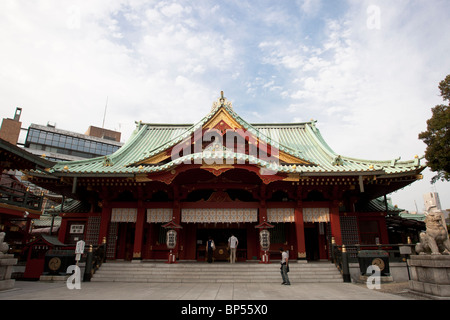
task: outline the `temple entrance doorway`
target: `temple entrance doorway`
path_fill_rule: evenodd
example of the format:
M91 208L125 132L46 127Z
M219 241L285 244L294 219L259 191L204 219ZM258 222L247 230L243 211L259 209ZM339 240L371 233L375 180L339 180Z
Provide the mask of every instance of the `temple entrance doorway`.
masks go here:
M229 237L233 234L238 238L239 243L236 255L237 257L237 261L245 261L247 258L247 230L242 228L238 228L231 226L227 228L225 224L217 224L216 228L214 225L205 227L199 227L197 230L197 236L196 240L197 248L197 261L206 261L206 245L209 235L213 239L216 246L216 249L214 253L214 262L229 262L228 241Z
M134 240L135 234L135 223L119 223L118 230L117 244L116 251L116 259L119 260L131 261L133 257Z
M306 260L311 261L320 261L328 260L328 248L326 234L328 227L326 223L305 223L304 233L305 237Z
M305 235L305 239L306 259L309 261L314 261L319 260L319 250L318 231L315 223L308 223L308 225L305 224L305 230L304 228Z

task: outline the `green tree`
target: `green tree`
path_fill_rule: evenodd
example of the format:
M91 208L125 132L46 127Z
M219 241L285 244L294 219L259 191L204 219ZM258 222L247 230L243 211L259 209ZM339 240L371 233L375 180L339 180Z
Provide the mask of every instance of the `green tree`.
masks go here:
M434 183L439 180L446 181L450 181L450 75L447 75L446 78L439 83L439 87L443 100L449 103L435 106L432 110L432 117L427 122L427 130L419 134L419 137L427 146L425 153L427 164L430 170L437 173L432 179L431 183Z

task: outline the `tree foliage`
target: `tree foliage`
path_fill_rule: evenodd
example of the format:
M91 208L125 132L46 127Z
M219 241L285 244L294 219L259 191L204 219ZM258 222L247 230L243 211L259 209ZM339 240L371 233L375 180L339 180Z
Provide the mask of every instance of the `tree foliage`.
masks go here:
M433 177L431 182L434 183L439 180L446 181L450 181L450 75L447 75L447 77L439 83L439 87L443 100L449 103L435 106L432 110L432 117L427 122L427 130L419 134L419 138L427 145L425 156L427 164L431 171L438 173Z

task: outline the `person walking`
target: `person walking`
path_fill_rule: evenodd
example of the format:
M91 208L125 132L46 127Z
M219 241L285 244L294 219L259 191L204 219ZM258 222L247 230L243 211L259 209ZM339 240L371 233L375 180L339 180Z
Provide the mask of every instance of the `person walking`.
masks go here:
M208 263L212 263L213 259L213 253L215 249L215 245L214 241L210 235L208 238L208 240L206 245L207 259Z
M239 243L237 238L233 235L235 234L231 234L231 236L228 240L228 246L230 250L230 263L235 263L236 259L236 252L238 244Z
M279 250L281 254L281 266L280 270L283 282L282 281L282 285L290 285L290 283L288 275L289 266L288 261L289 260L288 253L281 247L280 246Z

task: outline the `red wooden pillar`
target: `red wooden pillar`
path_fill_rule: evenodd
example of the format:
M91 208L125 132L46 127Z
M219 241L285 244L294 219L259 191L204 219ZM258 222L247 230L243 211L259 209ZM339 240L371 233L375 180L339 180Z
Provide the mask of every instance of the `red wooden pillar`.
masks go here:
M261 201L260 203L259 212L259 219L260 223L267 222L267 210L266 206L265 201ZM265 253L261 248L261 246L259 242L259 231L257 234L257 238L254 240L258 243L259 251L259 255L258 259L261 261Z
M58 239L61 243L65 243L65 241L67 230L68 220L63 218L61 219L61 223L58 235ZM28 220L27 223L27 230L29 230L28 224Z
M337 201L333 201L330 210L330 216L331 234L335 241L336 245L342 245L342 239L340 222L339 213L339 205Z
M268 222L267 219L266 196L267 198L266 191L266 186L263 184L260 189L260 195L259 214L259 223Z
M26 220L26 224L25 229L26 231L24 235L23 234L22 243L24 246L28 241L31 236L31 229L30 231L32 219L31 218L27 218ZM60 226L59 234L61 234L61 228ZM0 172L0 177L1 175L1 170Z
M105 237L106 240L108 236L108 232L111 218L112 208L108 205L106 201L103 201L103 205L102 209L100 227L98 241L99 246L102 242Z
M259 220L261 223L264 222L268 222L267 219L267 209L265 205L266 204L261 204L259 208Z
M138 201L137 215L135 231L134 245L133 252L133 260L141 260L142 258L142 248L143 234L145 219L145 209L143 205L142 201Z
M306 260L306 252L305 243L304 228L303 209L301 201L299 201L297 207L296 206L294 210L295 220L296 245L297 249L297 259L300 260Z

